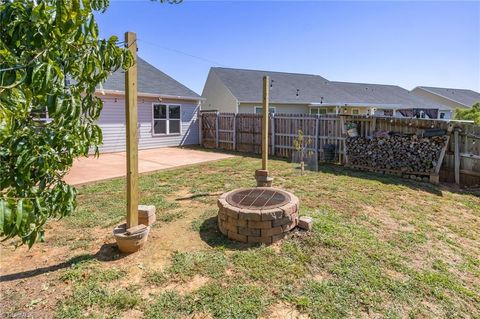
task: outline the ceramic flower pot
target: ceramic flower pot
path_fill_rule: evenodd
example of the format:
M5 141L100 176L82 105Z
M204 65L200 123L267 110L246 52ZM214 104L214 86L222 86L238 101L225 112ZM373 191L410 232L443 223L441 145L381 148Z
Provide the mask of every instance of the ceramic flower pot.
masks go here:
M124 253L131 253L139 251L145 244L147 240L150 228L151 227L144 227L141 231L131 234L127 232L126 223L124 223L115 227L113 231L119 250Z

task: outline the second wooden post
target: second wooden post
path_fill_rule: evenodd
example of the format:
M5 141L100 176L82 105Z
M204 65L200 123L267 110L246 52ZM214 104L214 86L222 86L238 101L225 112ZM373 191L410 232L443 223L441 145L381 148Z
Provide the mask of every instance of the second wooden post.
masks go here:
M262 128L262 169L255 171L255 176L257 183L257 187L271 187L272 185L273 178L269 176L268 167L269 133L269 89L270 81L269 76L263 76L263 89Z
M138 120L137 101L137 66L136 59L137 53L136 34L132 32L125 32L125 42L133 57L133 64L126 72L125 82L126 92L126 102L125 106L126 118L126 141L127 163L127 229L138 225L138 205L139 201L138 196L138 159L137 124Z

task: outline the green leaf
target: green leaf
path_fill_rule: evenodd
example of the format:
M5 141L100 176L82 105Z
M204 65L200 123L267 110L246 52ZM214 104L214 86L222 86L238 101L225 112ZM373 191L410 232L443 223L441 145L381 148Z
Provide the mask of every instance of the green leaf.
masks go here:
M11 223L12 221L12 213L10 208L9 205L8 201L1 201L4 203L3 208L4 221L4 225L7 224L7 225Z
M4 232L4 224L5 216L6 204L7 204L5 200L1 199L0 200L0 234L3 234Z
M31 248L35 242L37 238L37 232L38 234L37 230L35 230L29 235L28 246L30 248Z
M99 30L93 11L103 11L108 5L108 0L49 1L0 1L0 30L4 30L0 44L0 68L8 68L21 66L21 68L0 74L0 152L2 164L0 168L0 186L3 193L16 200L0 199L0 235L4 238L20 237L24 244L33 245L38 235L43 233L43 226L50 218L60 218L72 213L75 208L75 190L65 185L62 179L71 166L75 158L87 154L89 149L97 150L101 139L101 130L96 124L103 103L95 96L95 90L101 82L105 82L109 74L123 65L129 65L132 59L129 50L116 47L117 37L98 41ZM32 110L44 110L45 106L52 121L42 122L32 116ZM65 86L65 73L72 83Z
M22 222L23 216L23 199L19 199L17 203L16 216L16 225L17 229L20 229L20 226Z

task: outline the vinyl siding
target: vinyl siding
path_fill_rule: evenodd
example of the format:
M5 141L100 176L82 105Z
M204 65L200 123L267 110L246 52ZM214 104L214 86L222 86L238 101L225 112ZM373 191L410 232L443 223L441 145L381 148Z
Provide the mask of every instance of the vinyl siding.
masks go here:
M199 143L198 113L199 107L195 102L189 101L163 100L160 103L173 104L177 104L181 105L181 134L174 135L156 136L152 136L152 103L159 103L157 99L138 97L138 120L139 138L138 136L139 149L146 149L173 146L190 145ZM103 132L103 144L100 148L100 152L114 152L125 151L125 103L124 98L119 96L115 103L115 97L111 96L101 97L104 101L104 107L102 111L98 122Z
M454 110L459 108L463 109L467 108L464 105L431 93L420 88L416 88L411 92L418 96L428 99L435 103L437 103L440 110Z
M271 107L275 107L275 112L278 113L300 114L304 114L309 112L308 106L306 105L284 104L276 104L272 102L268 105ZM238 112L241 113L255 113L255 107L258 106L262 106L262 103L255 104L247 103L241 103L239 106Z
M228 112L237 113L237 100L228 89L213 72L210 71L206 82L203 90L202 97L206 99L202 104L202 110L215 110L221 112Z

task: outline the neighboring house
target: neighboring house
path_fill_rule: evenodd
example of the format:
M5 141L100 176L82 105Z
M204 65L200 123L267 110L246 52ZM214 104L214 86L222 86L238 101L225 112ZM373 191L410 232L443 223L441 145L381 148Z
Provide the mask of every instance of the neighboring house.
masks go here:
M360 115L375 114L385 116L438 118L438 105L426 99L419 97L400 87L391 85L365 84L359 83L334 82L317 75L265 71L223 68L214 67L210 71L202 95L205 100L202 104L202 110L216 110L222 112L245 113L260 113L262 109L262 80L265 75L270 76L270 102L271 112L278 113L343 114Z
M431 100L434 103L440 105L447 105L451 110L471 108L475 103L480 102L480 93L471 90L461 89L445 88L431 87L419 86L412 90L411 92L418 96ZM440 110L441 114L442 112L441 108Z
M270 107L272 112L281 113L308 113L311 105L317 103L335 106L338 102L343 101L348 94L329 86L329 81L317 75L300 74L239 69L219 68L215 67L210 69L202 95L205 100L202 104L202 110L217 110L223 112L246 113L260 113L262 109L262 82L265 75L270 76L271 83L270 88Z
M137 87L138 93L138 141L139 149L157 148L168 146L176 146L199 143L198 113L202 97L148 63L144 59L138 58L137 65L138 83ZM100 148L100 152L116 152L125 150L125 74L121 70L112 74L97 92L98 96L105 102L98 122L103 132L103 144Z
M351 100L346 100L345 104L353 107L351 114L373 114L379 116L412 117L416 117L436 119L439 118L439 106L446 108L445 105L437 104L429 100L416 95L401 87L396 85L374 84L362 83L340 82L332 81L331 84L345 91L351 96Z

